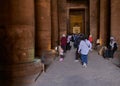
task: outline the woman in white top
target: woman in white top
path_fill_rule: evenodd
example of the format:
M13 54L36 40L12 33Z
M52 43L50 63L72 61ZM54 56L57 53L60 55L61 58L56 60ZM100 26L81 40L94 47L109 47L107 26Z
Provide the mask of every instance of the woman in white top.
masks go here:
M88 55L90 48L91 50L92 44L88 41L90 40L88 40L84 37L83 37L79 45L78 53L82 54L81 55L81 59L82 61L83 67L87 67L88 59Z

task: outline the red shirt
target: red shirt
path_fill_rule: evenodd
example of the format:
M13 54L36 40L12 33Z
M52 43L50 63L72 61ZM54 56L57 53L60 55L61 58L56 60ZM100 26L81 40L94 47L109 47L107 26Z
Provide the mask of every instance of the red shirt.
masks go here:
M61 40L61 46L66 46L67 44L67 38L66 37L62 37Z
M89 37L89 40L92 44L93 40L92 37Z

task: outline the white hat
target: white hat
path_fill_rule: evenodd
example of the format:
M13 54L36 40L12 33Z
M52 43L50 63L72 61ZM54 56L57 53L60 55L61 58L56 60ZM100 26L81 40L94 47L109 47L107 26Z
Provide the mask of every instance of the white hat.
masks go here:
M64 37L65 37L65 34L61 35Z
M91 33L89 36L90 37L92 37Z
M111 41L113 39L114 41L114 37L110 37Z

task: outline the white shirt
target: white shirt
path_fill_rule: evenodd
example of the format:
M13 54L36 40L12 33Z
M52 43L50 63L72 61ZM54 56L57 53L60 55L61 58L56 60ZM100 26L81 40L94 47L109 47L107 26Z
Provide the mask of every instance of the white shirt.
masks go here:
M88 46L89 42L87 42L83 40L82 40L79 45L79 46L78 52L81 52L81 54L86 55L87 55L90 49L89 44Z
M114 48L114 44L117 42L114 41L110 41L110 45L112 49Z
M67 43L69 43L71 39L72 36L70 34L67 38Z
M86 44L88 45L89 49L92 49L92 45L90 41L86 39L85 40Z

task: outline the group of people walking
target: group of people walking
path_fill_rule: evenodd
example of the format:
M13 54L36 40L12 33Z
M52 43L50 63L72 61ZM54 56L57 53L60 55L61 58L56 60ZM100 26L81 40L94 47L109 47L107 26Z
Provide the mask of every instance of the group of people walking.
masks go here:
M63 34L60 41L59 51L60 57L60 61L63 61L64 57L64 53L68 50L72 49L71 48L70 42L74 42L73 43L74 48L76 48L75 58L75 62L77 59L78 61L81 60L83 67L87 67L88 59L87 61L88 57L89 50L93 49L92 48L92 44L84 34L78 34L68 35L66 36Z
M60 44L59 49L60 60L58 61L63 61L64 59L64 55L68 49L69 50L70 50L72 46L71 47L71 42L73 43L73 47L76 49L75 56L75 60L76 62L80 61L83 66L83 67L87 67L88 61L88 55L89 51L92 51L92 44L93 42L92 35L88 35L90 36L88 37L85 35L81 33L82 34L74 34L70 35L70 34L66 36L67 35L63 34L60 40ZM111 37L110 40L110 42L104 54L105 57L107 57L111 55L111 58L113 58L114 53L117 49L117 44L114 39L114 37Z

